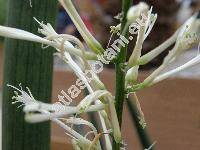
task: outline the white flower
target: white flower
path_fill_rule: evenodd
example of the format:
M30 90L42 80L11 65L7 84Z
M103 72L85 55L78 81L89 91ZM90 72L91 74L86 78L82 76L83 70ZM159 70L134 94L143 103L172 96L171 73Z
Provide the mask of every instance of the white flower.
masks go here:
M173 74L180 70L184 69L186 67L187 69L187 65L194 65L197 61L198 63L198 57L194 59L193 59L186 64L181 67L176 69L169 73L163 74L165 75L160 76L159 76L161 72L171 63L185 50L190 48L194 45L198 45L199 41L200 31L200 20L197 16L197 14L196 14L189 19L188 19L184 25L174 34L173 39L169 39L169 41L167 41L167 44L172 44L174 41L176 36L177 38L176 43L172 50L169 53L165 58L161 66L155 70L152 74L145 79L144 82L139 85L140 86L144 87L149 86L154 83L166 78L171 75L172 72ZM161 48L160 46L158 49L156 49L145 56L145 60L144 58L141 62L145 64L144 62L147 62L151 60L156 56L161 53L164 49L163 47L168 48L164 43ZM194 35L194 34L198 36L192 36L190 34ZM189 35L189 39L187 39L188 37ZM157 54L154 56L152 55ZM158 78L157 78L158 76L160 77Z
M163 63L165 66L172 62L172 61L176 60L177 57L186 50L191 48L199 43L200 39L200 19L197 18L197 14L195 14L187 20L184 24L179 30L179 31L176 42L174 47L169 53L166 57Z
M149 7L145 2L140 2L140 3L134 6L133 6L128 10L127 15L127 19L129 22L133 22L137 20L136 19L140 17L141 14L147 11L148 11Z
M139 65L143 65L146 64L152 60L160 54L169 47L176 42L176 46L172 53L171 52L170 60L179 55L185 50L192 48L195 45L197 45L200 39L200 19L198 18L198 14L195 14L187 20L171 37L162 44L148 53L141 57L138 63Z
M83 22L81 18L73 5L73 4L71 0L58 0L65 9L69 15L77 29L82 36L85 41L91 50L93 50L95 53L100 54L104 51L104 50L100 44L92 35L88 30L84 23Z
M11 38L16 39L31 41L40 43L48 45L52 45L52 42L46 39L40 37L36 35L26 31L14 28L8 27L0 26L0 36Z
M88 109L89 107L92 103L93 102L98 99L104 95L108 95L110 93L108 91L104 90L100 90L96 91L88 95L78 104L77 108L79 109L80 113L81 113Z
M13 104L17 103L21 103L21 105L19 107L21 106L28 105L32 104L37 103L37 102L32 95L28 87L27 88L27 89L29 93L28 95L24 90L23 92L23 90L21 86L22 85L19 85L21 89L19 89L13 86L8 84L8 85L6 86L11 87L16 90L18 91L15 91L14 90L15 96L14 96L11 98L16 100L15 101L11 103ZM22 93L21 94L20 96L18 92Z
M35 105L28 105L24 107L23 111L27 113L25 117L25 119L27 122L34 123L42 122L50 120L53 118L56 118L65 116L69 116L71 115L80 113L80 111L77 107L69 106L65 106L65 109L63 105L62 109L58 112L55 112L55 110L53 108L53 104L47 104L45 105L40 105L40 107L39 107ZM102 104L94 104L96 105L92 105L84 112L94 112L99 111L105 109L105 107L108 105ZM47 114L39 114L37 113L35 114L31 112L39 111L40 109L45 110L47 110L53 113ZM45 106L47 105L50 105L50 108L52 108L53 109L47 109Z
M125 79L126 85L127 86L129 85L127 84L132 84L132 85L136 83L138 75L138 72L139 66L135 66L131 68L127 71Z
M107 98L108 98L109 107L111 122L112 123L113 135L116 142L120 143L122 139L122 137L119 124L117 115L114 103L114 100L112 96L108 96Z
M29 32L19 29L9 27L1 26L0 27L0 36L16 39L24 40L29 41L40 43L44 45L52 46L58 50L59 50L62 44L63 40L62 36L66 38L66 34L65 36L61 35L60 37L55 32L50 24L45 25L41 23L39 24L43 27L45 28L43 29L39 29L42 34L46 35L48 34L52 36L48 37L52 40L49 40L45 38L43 38ZM65 51L66 51L76 56L84 57L83 56L83 54L82 50L78 49L73 47L71 43L65 40L65 42L63 46ZM85 52L85 57L88 59L96 60L97 56L90 52ZM74 41L75 39L76 38L72 38L72 36L68 36L68 39ZM80 46L80 43L79 44Z
M195 14L186 21L181 28L177 38L177 44L179 44L180 50L185 50L191 48L195 45L197 45L200 39L200 19L197 18L198 13L197 15L197 13Z
M62 119L61 117L61 120L57 119L52 119L52 121L56 123L67 132L65 133L73 139L76 140L79 146L83 149L88 149L92 143L92 142L85 137L80 134L67 125L61 121ZM97 148L95 144L94 147L95 148Z
M92 133L95 135L97 135L97 131L93 124L87 121L80 118L58 118L58 116L51 116L51 111L53 111L52 106L51 104L46 104L35 100L30 91L27 87L29 94L24 91L23 90L20 84L20 87L21 89L19 89L13 86L9 85L8 86L13 88L22 94L20 95L15 91L16 96L12 96L14 97L12 98L17 100L13 102L13 104L17 103L21 103L20 107L21 106L25 106L24 108L24 112L26 112L25 120L31 123L33 123L43 121L44 121L44 118L41 118L42 115L48 117L48 120L53 120L51 121L55 122L64 129L65 129L67 135L68 135L78 142L79 146L84 149L92 146L94 148L101 149L99 142L94 145L92 145L92 142L85 137L81 135L77 132L65 124L69 124L82 125L80 124L86 125L92 129ZM78 109L75 107L69 107L65 110L68 110L68 114L70 114L79 113L79 109ZM99 109L99 106L91 106L91 107L86 110L88 111L96 111ZM103 104L102 106L101 104L101 109L104 108ZM63 116L66 115L66 111L64 111L65 115L64 113ZM42 114L36 113L34 114L34 112L39 112ZM65 121L65 123L61 122L64 121Z
M196 65L200 63L200 55L197 56L183 65L179 67L177 67L177 68L162 74L162 75L157 76L153 81L152 84L158 83L159 82L170 77L171 76L177 73L187 69Z
M145 13L143 13L142 18L143 19L139 21L139 17L138 19L136 19L139 25L139 30L136 43L132 53L129 59L128 64L129 68L130 68L137 64L141 56L142 47L145 40L149 34L152 29L155 22L157 18L157 14L152 14L152 6L149 11ZM145 16L146 15L148 16Z
M179 32L177 30L173 35L160 45L152 50L146 54L140 57L140 58L137 64L140 65L144 65L148 63L164 51L173 44L176 40Z

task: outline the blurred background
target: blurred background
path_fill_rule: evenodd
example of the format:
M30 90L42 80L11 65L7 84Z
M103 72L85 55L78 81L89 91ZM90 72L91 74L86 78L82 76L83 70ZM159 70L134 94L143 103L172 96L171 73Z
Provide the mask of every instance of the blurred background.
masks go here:
M151 140L157 142L155 146L157 149L168 150L199 150L200 148L200 94L200 66L196 66L180 73L164 82L150 88L138 92L138 94L142 109L145 115L149 133ZM150 35L145 42L143 50L143 55L163 42L172 35L175 30L182 24L196 11L200 9L200 0L145 0L146 3L153 6L153 11L158 14L158 19ZM87 27L91 32L102 44L105 48L107 46L110 36L110 26L116 25L120 22L113 17L119 14L121 9L121 5L119 1L115 0L74 0L75 5ZM63 62L56 58L54 58L54 71L53 82L52 101L57 101L57 96L61 90L66 90L75 82L76 78L66 66ZM139 150L141 148L133 122L127 107L125 107L123 133L124 141L127 145L127 149L134 149ZM58 4L58 11L56 19L56 29L58 33L72 34L82 40L82 39L65 10ZM52 149L67 150L71 149L67 138L63 131L55 125L52 125ZM154 68L160 65L168 52L167 50L162 54L160 55L149 64L141 68L140 80L144 79ZM114 94L114 76L113 65L104 66L104 70L100 77ZM174 63L167 68L170 69L180 65L197 55L197 46L185 53ZM1 93L3 76L3 43L4 39L0 37L0 100L1 98ZM0 0L0 25L4 25L6 17L6 0ZM130 45L128 53L130 55L134 44ZM141 1L139 0L134 0L134 5Z

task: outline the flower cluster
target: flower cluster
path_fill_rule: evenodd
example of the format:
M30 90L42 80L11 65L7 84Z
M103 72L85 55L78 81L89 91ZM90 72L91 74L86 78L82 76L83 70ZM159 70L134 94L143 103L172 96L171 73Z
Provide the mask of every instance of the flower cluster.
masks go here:
M104 58L104 54L108 53L87 29L77 12L71 0L58 0L68 13L84 40L88 47L85 47L80 40L73 36L65 34L57 34L53 28L49 23L45 24L35 19L39 24L41 28L37 30L46 37L41 37L23 30L8 27L0 26L0 36L11 38L24 40L41 43L43 48L46 49L45 45L54 47L57 51L56 55L70 66L73 71L77 76L80 89L87 88L89 95L82 99L77 106L63 105L61 106L65 109L60 109L60 104L46 104L35 99L28 88L28 94L21 87L20 89L10 85L7 85L15 90L14 103L21 103L20 106L24 106L23 111L26 113L25 118L27 122L34 123L50 120L58 124L65 132L71 138L74 149L81 150L79 149L102 150L99 140L103 135L105 139L106 147L108 150L112 149L111 142L111 136L118 143L122 143L122 139L119 124L115 108L115 99L100 80L98 76L98 72L94 72L89 62L98 62L99 57ZM126 74L125 80L127 94L132 93L136 96L135 92L139 90L157 83L180 71L200 63L200 57L199 55L176 69L161 74L161 72L181 54L186 50L198 44L200 32L200 19L197 18L198 14L194 14L190 19L175 32L175 34L162 44L148 53L142 56L141 53L143 44L152 29L158 15L152 13L152 6L151 8L145 3L139 3L139 4L130 8L127 15L127 23L126 25L131 32L137 35L137 40L131 56L126 64L124 64L125 68L124 70ZM149 62L173 44L175 45L164 60L162 65L159 67L141 83L138 82L139 67ZM102 133L98 133L93 124L86 120L79 118L80 115L89 112L98 113L102 128ZM73 127L73 125L86 125L90 130L85 136L77 132ZM87 73L89 70L92 75L92 80L88 81ZM141 124L145 129L145 125L143 114L141 120ZM128 44L122 35L118 35L121 40ZM76 61L72 59L72 56L77 57ZM92 139L87 136L91 134L93 134ZM120 29L118 24L116 34ZM114 57L118 54L114 51ZM109 61L113 59L113 57L108 59ZM117 52L121 51L118 47ZM73 97L77 94L78 93L74 93ZM108 49L106 50L112 50L112 48ZM70 91L72 94L72 89Z

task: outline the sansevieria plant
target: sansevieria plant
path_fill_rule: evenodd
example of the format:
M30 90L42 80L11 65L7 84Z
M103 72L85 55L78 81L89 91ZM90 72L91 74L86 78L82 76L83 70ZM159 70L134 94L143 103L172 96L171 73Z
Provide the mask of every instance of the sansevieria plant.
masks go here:
M123 104L124 100L132 93L137 100L136 92L145 88L153 85L183 70L200 63L200 55L198 55L183 65L167 72L163 72L166 67L173 62L183 53L187 50L199 44L200 34L200 12L196 13L192 16L168 39L163 43L145 55L141 55L143 44L151 31L157 18L157 14L152 13L153 8L142 2L137 5L132 6L131 0L123 0L122 5L122 10L119 24L111 27L111 32L118 37L115 41L106 48L101 45L89 31L81 19L74 6L71 0L58 0L68 13L77 29L83 38L86 46L77 38L71 35L65 34L58 34L49 23L45 24L34 18L40 26L38 30L44 36L41 37L23 30L2 26L0 26L0 36L40 43L43 45L44 51L46 46L50 46L54 48L58 57L69 65L78 78L76 85L69 89L72 98L77 97L77 84L80 90L86 89L90 93L84 98L83 98L77 106L71 106L70 103L64 103L48 104L40 102L37 98L32 95L29 89L22 89L20 84L18 88L8 84L8 87L14 89L13 104L19 103L25 113L25 120L30 123L36 123L50 120L58 124L71 139L74 150L101 150L100 138L104 137L105 141L105 146L107 150L118 150L124 147L123 140L120 129L122 124ZM172 49L166 57L161 65L150 74L144 81L138 82L139 67L148 63L172 45L174 45ZM103 69L103 64L114 63L116 72L116 91L114 96L109 92L103 82L99 79L98 75ZM98 114L102 129L100 134L92 123L80 117L81 115L89 112ZM134 35L137 39L130 58L127 58L127 48ZM73 125L84 125L89 127L90 131L84 135L73 128ZM141 126L146 129L146 125L142 111L140 111ZM64 97L59 96L59 100L64 102ZM94 135L89 137L89 135Z

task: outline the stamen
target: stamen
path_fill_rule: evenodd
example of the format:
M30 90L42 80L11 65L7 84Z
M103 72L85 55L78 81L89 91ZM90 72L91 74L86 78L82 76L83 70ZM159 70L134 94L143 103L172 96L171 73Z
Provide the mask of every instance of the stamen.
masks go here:
M32 8L32 0L29 0L30 7Z
M32 98L35 100L29 88L27 87L25 88L28 90L29 94L31 97Z

